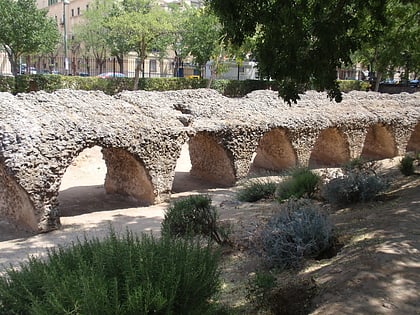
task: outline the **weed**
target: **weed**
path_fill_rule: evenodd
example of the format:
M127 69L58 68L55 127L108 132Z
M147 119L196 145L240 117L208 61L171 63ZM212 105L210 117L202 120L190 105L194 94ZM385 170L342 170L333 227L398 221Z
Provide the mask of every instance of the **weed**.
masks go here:
M407 176L413 175L415 172L414 164L415 158L407 155L403 157L400 162L399 167L400 172L404 175Z
M320 181L320 177L316 174L306 168L296 168L291 173L291 177L287 179L278 185L276 192L276 198L281 201L288 199L292 197L296 198L307 197L309 198L315 193L317 186Z
M250 202L254 202L263 199L269 199L273 198L277 187L277 183L269 180L258 179L249 182L245 184L243 188L238 191L237 195L237 199L241 201Z

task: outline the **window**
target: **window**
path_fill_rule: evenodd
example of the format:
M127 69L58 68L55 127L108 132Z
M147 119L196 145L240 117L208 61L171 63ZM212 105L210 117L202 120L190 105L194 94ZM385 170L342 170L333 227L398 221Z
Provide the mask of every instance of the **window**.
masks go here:
M77 10L77 14L79 17L80 13L80 7L78 7Z
M71 9L71 16L74 17L74 9Z
M150 60L149 63L149 71L152 72L157 72L157 65L156 60Z
M89 4L86 4L86 10L90 9L89 8Z

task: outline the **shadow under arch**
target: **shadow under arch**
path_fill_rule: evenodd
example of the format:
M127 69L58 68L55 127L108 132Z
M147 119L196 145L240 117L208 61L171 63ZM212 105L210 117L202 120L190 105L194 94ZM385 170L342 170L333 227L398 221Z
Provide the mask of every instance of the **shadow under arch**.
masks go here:
M84 149L73 161L67 168L63 176L58 197L60 216L70 216L99 211L105 211L135 207L148 205L153 203L154 199L153 186L149 177L142 163L136 159L133 155L123 149L117 148L102 148L98 146Z
M176 164L175 173L174 179L172 185L172 193L178 193L190 191L194 191L203 189L207 189L220 188L216 183L207 181L207 180L195 177L190 174L191 168L191 162L189 152L189 144L185 143L182 147L181 152Z
M214 183L224 187L228 187L234 185L236 181L236 179L232 160L222 145L217 142L214 136L206 132L201 132L192 137L189 141L189 149L191 165L191 169L190 173L191 175Z
M319 167L334 167L342 165L347 162L350 158L350 153L349 144L346 138L342 132L336 128L328 128L321 131L313 147L309 160L308 164L310 168Z
M417 123L417 124L411 135L411 136L407 144L407 146L406 151L409 152L410 151L415 152L419 152L420 150L420 123Z
M398 151L396 145L395 140L393 136L387 128L381 124L376 124L369 127L365 140L363 147L362 152L360 157L367 160L377 160L381 159L390 158L396 156Z
M2 218L10 220L15 224L19 226L24 230L33 231L37 231L38 227L38 221L35 214L35 207L27 192L19 185L15 179L10 176L1 163L0 165L0 223Z
M256 152L256 154L251 167L251 172L257 172L262 169L270 171L281 171L296 166L297 162L297 156L287 135L285 130L281 128L276 128L269 131L260 139Z

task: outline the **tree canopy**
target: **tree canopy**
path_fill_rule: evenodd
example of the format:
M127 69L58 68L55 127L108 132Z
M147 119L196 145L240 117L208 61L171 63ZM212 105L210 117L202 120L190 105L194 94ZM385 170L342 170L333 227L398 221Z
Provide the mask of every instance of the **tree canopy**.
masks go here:
M420 2L416 2L396 0L388 0L386 7L386 22L381 25L376 24L373 20L368 17L362 22L363 41L359 50L356 51L353 58L356 62L361 62L369 66L370 71L375 74L376 80L376 90L378 89L379 83L384 76L393 76L396 68L404 68L401 78L409 79L409 73L414 73L414 77L418 75L420 71Z
M0 42L7 54L12 67L12 72L15 76L18 71L18 62L21 56L40 53L47 53L53 51L56 47L60 39L60 35L57 28L56 23L52 18L47 17L47 11L36 9L35 0L0 0Z
M336 68L351 62L351 54L360 47L363 40L361 36L361 22L368 17L378 24L385 22L385 1L376 0L226 0L208 0L212 8L220 18L229 38L235 43L242 43L247 36L256 36L255 56L258 62L260 76L278 81L280 86L279 94L287 103L296 102L299 98L299 94L309 87L320 91L326 90L330 98L338 101L342 99L336 76Z

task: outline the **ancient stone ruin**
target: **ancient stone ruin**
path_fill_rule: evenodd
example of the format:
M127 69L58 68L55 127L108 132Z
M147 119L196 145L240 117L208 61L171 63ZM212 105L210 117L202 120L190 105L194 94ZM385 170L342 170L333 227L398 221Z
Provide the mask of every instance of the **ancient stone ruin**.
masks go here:
M183 145L188 142L193 175L226 186L233 186L238 179L247 176L251 168L257 168L278 171L297 165L314 167L337 166L353 158L380 159L402 155L409 151L420 151L420 93L392 95L360 92L346 94L342 103L330 102L324 93L307 92L296 105L288 106L272 91L256 91L242 98L232 99L224 97L212 90L201 89L163 92L124 92L112 97L96 91L61 90L51 94L43 92L13 95L0 92L0 216L13 220L22 226L42 233L60 227L60 209L57 196L63 175L70 164L85 148L101 146L107 170L104 186L107 192L130 196L147 204L159 203L169 198L175 173L175 167Z

